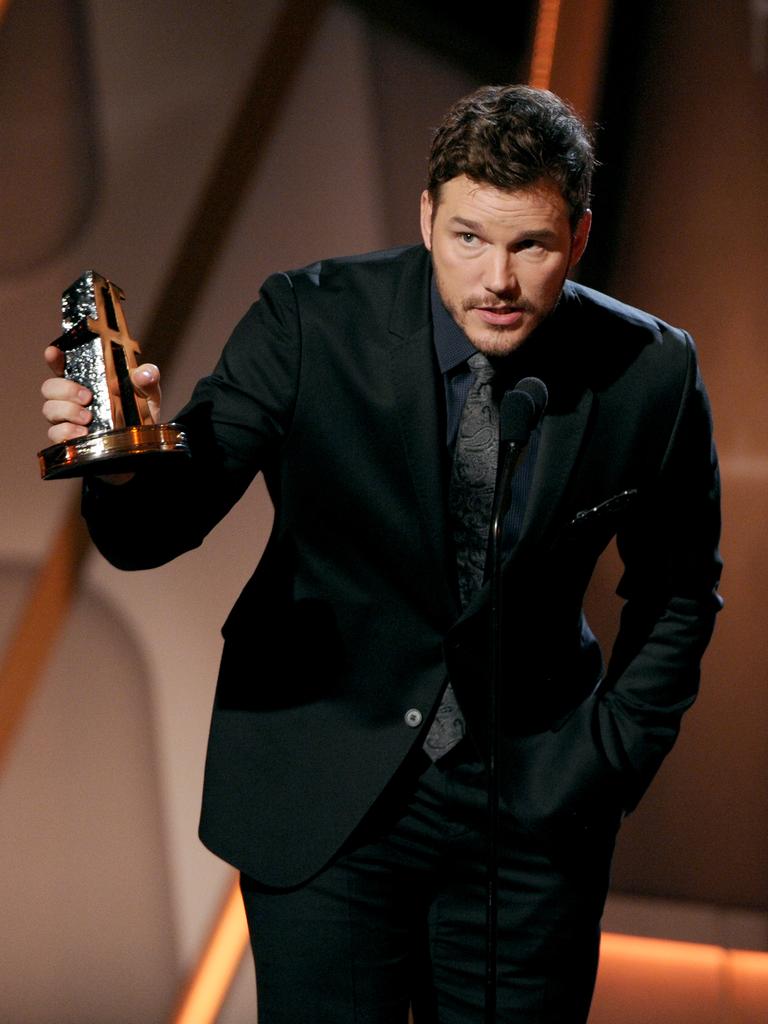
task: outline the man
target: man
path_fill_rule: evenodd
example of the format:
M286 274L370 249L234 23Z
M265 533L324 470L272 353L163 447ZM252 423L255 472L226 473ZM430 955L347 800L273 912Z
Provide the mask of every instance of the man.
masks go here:
M718 486L708 406L688 334L565 279L587 244L592 150L582 122L553 94L518 86L484 88L455 104L436 134L420 210L424 246L320 263L271 278L181 415L194 449L191 461L173 472L88 484L83 506L96 544L120 568L150 568L200 543L261 469L275 505L275 524L265 554L228 618L208 752L200 836L210 848L240 869L258 973L261 1022L405 1022L410 1003L418 1023L475 1024L484 1014L489 645L489 587L483 569L487 517L488 467L480 480L465 450L483 434L494 457L498 398L524 376L537 376L548 386L549 405L513 481L512 507L504 526L497 993L500 1020L583 1023L587 1015L597 963L598 933L614 837L622 813L633 808L674 741L681 716L696 698L699 662L718 610ZM581 612L582 598L598 556L614 535L625 564L621 629L607 670ZM89 392L56 376L43 386L52 442L87 431ZM142 367L133 380L158 408L157 368ZM163 515L143 516L147 493Z

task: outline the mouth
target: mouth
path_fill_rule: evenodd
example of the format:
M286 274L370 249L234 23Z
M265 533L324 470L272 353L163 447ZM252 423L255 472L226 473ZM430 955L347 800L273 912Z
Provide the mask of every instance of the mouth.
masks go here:
M523 318L524 314L524 310L520 307L508 306L477 306L473 309L483 321L489 325L503 327L513 327L519 325Z

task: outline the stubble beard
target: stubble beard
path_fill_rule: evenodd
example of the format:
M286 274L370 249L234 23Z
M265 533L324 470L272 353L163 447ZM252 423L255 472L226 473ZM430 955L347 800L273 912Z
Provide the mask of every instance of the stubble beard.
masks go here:
M486 299L478 297L469 297L459 306L448 299L441 285L439 275L435 272L436 284L442 301L447 311L475 348L483 354L491 356L503 356L508 355L522 346L544 317L537 315L537 311L529 303L522 299L516 299L514 303L515 307L521 309L527 317L533 316L533 322L529 322L515 328L510 328L503 325L485 324L482 329L474 329L469 322L470 311L478 306L491 305Z
M433 261L433 271L437 288L445 309L477 350L485 355L501 357L511 354L521 348L540 325L553 313L560 301L567 274L563 275L563 281L551 308L542 312L522 297L518 297L511 304L522 310L529 321L516 328L487 324L481 330L476 330L469 325L469 317L471 310L479 306L492 305L485 297L469 297L462 302L460 307L448 299L442 286L441 280ZM498 303L503 306L503 300Z

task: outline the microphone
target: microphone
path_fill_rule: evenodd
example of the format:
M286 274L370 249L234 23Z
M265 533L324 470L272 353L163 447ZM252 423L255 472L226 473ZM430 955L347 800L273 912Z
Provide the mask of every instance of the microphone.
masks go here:
M491 521L491 540L499 543L502 521L508 510L511 499L510 484L515 467L531 434L543 415L548 401L548 393L545 385L539 378L527 377L518 382L514 389L505 392L500 402L499 415L499 465Z
M539 378L527 377L518 382L514 389L505 393L500 404L500 444L512 444L521 447L526 444L532 432L544 413L548 399L547 388Z

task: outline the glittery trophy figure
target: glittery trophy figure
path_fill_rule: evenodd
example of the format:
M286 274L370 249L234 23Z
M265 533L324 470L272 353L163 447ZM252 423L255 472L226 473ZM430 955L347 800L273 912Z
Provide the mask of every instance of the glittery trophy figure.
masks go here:
M146 400L136 395L128 373L137 366L138 344L129 334L121 303L125 296L120 288L94 271L87 271L62 295L62 336L52 343L65 353L65 376L89 388L94 396L89 407L93 417L87 435L48 447L38 454L42 478L49 479L134 470L140 461L190 455L187 440L182 427L174 423L153 424Z

